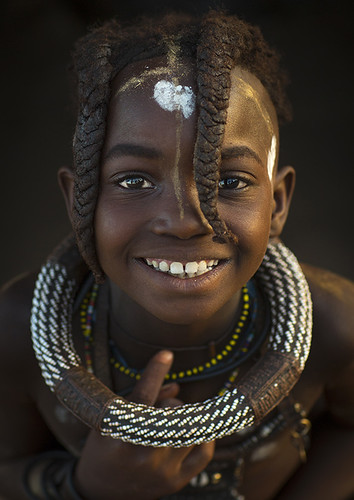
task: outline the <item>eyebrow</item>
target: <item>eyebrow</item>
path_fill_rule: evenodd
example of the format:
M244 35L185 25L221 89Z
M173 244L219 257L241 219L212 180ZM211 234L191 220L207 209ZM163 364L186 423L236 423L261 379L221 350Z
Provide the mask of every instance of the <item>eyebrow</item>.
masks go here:
M226 160L239 157L246 157L255 159L262 166L262 162L260 158L257 153L248 147L246 146L232 146L234 147L229 147L222 150L222 160Z
M131 156L150 159L159 159L162 155L156 148L135 144L125 143L115 145L104 155L104 160L107 160L127 156ZM255 159L262 166L262 161L256 152L246 146L232 146L222 150L222 160L226 160L239 157L246 157Z
M121 144L116 144L105 154L104 159L105 160L123 157L126 156L131 156L150 159L157 159L161 158L162 154L156 149L152 147L128 143L123 143Z

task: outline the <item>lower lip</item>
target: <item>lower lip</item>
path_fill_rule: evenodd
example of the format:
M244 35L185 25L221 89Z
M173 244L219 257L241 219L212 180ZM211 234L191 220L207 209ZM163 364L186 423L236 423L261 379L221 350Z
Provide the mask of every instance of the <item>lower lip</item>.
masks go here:
M190 278L182 278L157 270L150 266L140 259L136 259L135 262L149 275L149 279L153 279L155 283L159 286L179 291L183 293L194 292L201 292L206 291L210 288L215 286L217 280L221 280L224 273L231 263L231 260L223 260L211 270L201 275Z

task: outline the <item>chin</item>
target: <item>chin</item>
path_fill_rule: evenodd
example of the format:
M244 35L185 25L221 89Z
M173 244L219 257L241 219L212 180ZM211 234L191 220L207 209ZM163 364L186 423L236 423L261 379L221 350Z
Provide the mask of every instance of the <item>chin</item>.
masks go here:
M194 298L186 301L181 301L177 304L175 300L170 302L167 300L159 303L160 307L156 307L156 303L151 307L141 304L146 311L157 319L167 324L185 326L190 326L207 322L219 312L223 314L223 312L230 301L226 301L225 303L213 303L209 300L198 299Z

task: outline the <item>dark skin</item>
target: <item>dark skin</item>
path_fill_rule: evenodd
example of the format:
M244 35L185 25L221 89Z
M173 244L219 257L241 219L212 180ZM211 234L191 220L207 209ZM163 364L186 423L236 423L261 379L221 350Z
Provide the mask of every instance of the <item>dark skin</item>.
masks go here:
M254 273L260 263L268 240L278 238L285 222L294 184L294 170L289 167L269 172L267 159L273 135L278 136L275 111L263 87L251 74L235 69L223 150L222 179L235 179L231 193L220 185L219 212L238 239L236 248L231 244L221 245L212 241L212 231L200 211L191 173L196 124L194 115L182 121L180 156L176 162L178 116L176 112L163 111L151 98L154 80L145 83L141 90L119 95L111 104L102 166L101 185L95 220L96 242L100 262L108 277L111 294L110 333L132 366L146 366L142 379L136 383L128 398L132 401L161 406L170 406L213 396L223 383L222 378L193 383L163 385L163 378L173 364L175 370L205 360L205 353L175 352L174 358L169 348L204 344L224 332L237 315L240 288ZM28 275L11 284L3 291L0 307L1 324L0 349L2 375L0 385L1 406L0 419L0 493L4 499L26 499L21 486L21 477L28 457L54 447L59 442L79 457L75 478L76 489L84 499L112 499L155 500L182 488L212 460L227 455L232 438L183 449L141 447L102 437L95 431L90 431L62 408L44 383L31 346L29 320L35 275ZM343 500L353 492L354 401L353 330L354 285L343 278L309 266L303 266L311 290L314 306L314 324L312 349L305 369L293 392L294 399L301 403L314 420L314 441L305 466L300 466L299 453L291 442L289 429L278 435L271 452L263 458L250 457L246 464L243 492L249 500L314 498ZM195 280L195 287L148 268L140 259L151 257L190 261L216 257L223 261L217 275ZM132 141L141 146L153 148L161 155L153 158L134 154L108 155L118 141ZM60 180L71 213L73 179L69 169L61 169ZM261 107L245 99L239 83L240 78L257 93ZM134 341L119 334L122 328L138 340L164 346L161 351L154 347L138 348ZM114 83L116 90L134 74L140 74L136 64L121 74ZM73 324L74 342L82 355L82 338L76 314ZM130 381L112 374L116 391L126 387ZM247 154L233 154L230 147L248 146ZM129 187L133 177L142 179L138 191ZM193 86L193 77L186 75L180 84ZM271 120L271 128L263 119L267 114Z

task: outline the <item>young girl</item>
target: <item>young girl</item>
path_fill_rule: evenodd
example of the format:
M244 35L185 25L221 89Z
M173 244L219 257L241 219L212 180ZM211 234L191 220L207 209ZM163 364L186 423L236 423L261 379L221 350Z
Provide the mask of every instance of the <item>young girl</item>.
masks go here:
M55 250L39 274L20 277L3 289L1 301L1 432L0 492L5 499L215 499L349 499L354 492L354 463L353 328L354 284L323 270L301 265L280 240L294 188L294 168L277 166L279 143L278 121L290 117L277 58L257 30L232 16L212 12L197 21L174 15L123 27L112 21L93 31L78 44L75 54L79 107L74 142L74 168L61 168L59 178L76 238L70 237Z

